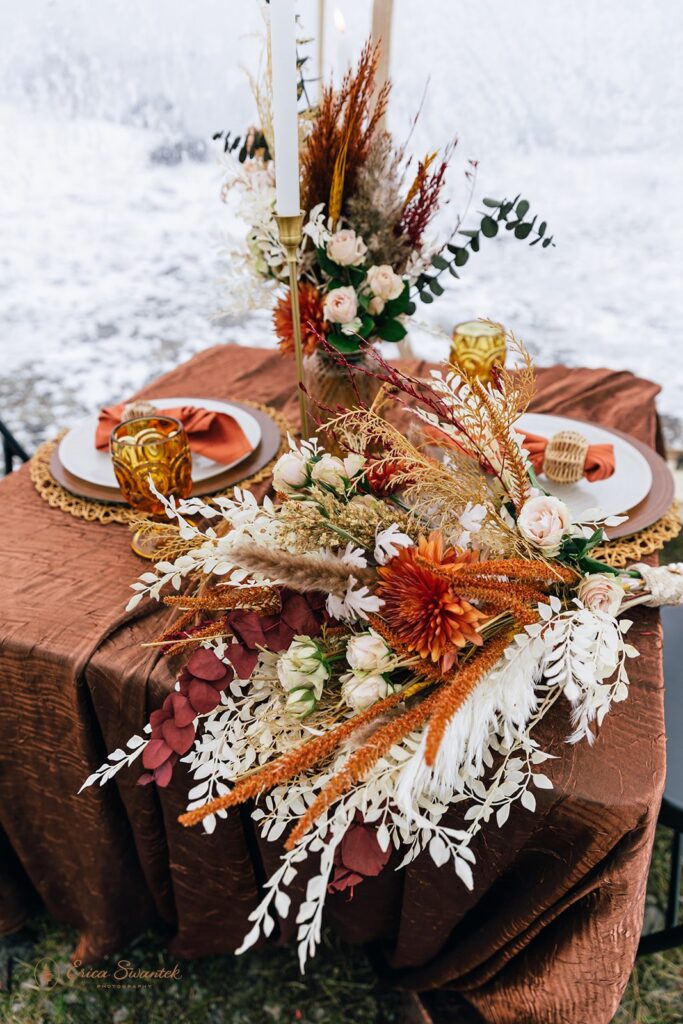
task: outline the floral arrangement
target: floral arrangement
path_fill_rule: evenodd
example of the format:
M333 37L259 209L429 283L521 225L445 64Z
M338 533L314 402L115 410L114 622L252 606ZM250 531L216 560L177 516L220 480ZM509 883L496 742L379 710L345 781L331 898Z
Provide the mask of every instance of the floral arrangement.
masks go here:
M518 195L512 200L484 199L478 227L464 228L459 218L448 237L432 238L429 231L444 203L443 191L455 144L448 145L440 157L435 151L415 163L382 126L390 88L375 89L379 50L366 44L356 68L347 73L338 89L324 87L319 106L310 106L302 78L301 94L306 105L300 116L301 141L302 203L306 212L304 240L299 253L299 301L305 353L313 353L322 338L345 355L361 350L367 341L400 342L406 335L405 317L415 312L417 300L430 303L444 292L443 274L458 278L471 253L479 252L481 239L494 237L504 227L517 238L547 247L553 244L546 222L528 217L529 203ZM280 293L274 309L274 327L283 351L293 350L292 318L284 254L275 217L274 154L268 85L253 84L262 127L249 129L244 140L223 134L227 174L223 189L224 198L234 189L239 190L239 211L248 224L246 252L233 254L229 265L234 276L228 283L230 293L253 308L261 308L277 289ZM467 176L473 191L476 163L470 162Z
M319 943L324 902L328 891L353 891L365 878L409 863L421 854L450 867L468 889L474 885L475 838L482 829L503 827L515 807L534 812L538 796L553 786L542 765L563 751L541 749L536 729L555 704L566 708L568 742L591 741L612 704L629 696L628 662L638 654L628 642L627 610L639 603L682 602L681 568L612 570L590 556L613 521L594 513L576 523L565 503L542 492L514 424L534 393L534 371L524 347L510 334L507 342L522 364L514 373L496 366L489 385L452 369L423 381L402 373L375 356L375 373L383 388L371 407L345 410L328 426L345 455L332 456L314 439L293 443L276 465L273 480L276 500L236 489L233 498L166 500L169 524L159 529L167 555L135 583L129 609L150 598L163 600L178 616L156 642L165 654L183 658L175 686L145 727L86 780L83 787L108 781L125 766L142 761L141 784L168 786L180 761L191 778L183 824L212 831L230 808L253 800L251 814L267 841L285 841L281 863L268 882L240 951L272 932L276 917L290 914L291 884L308 858L316 865L296 914L301 967Z

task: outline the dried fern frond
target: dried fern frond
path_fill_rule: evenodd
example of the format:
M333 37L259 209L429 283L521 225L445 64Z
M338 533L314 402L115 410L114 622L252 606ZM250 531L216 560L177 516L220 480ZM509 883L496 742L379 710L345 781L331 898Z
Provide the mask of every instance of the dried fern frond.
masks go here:
M481 539L499 555L515 550L516 539L510 528L498 517L496 501L477 462L472 459L462 459L454 467L444 464L420 449L397 428L372 410L351 410L332 421L328 426L347 450L371 457L378 468L388 465L392 471L392 481L401 489L410 516L425 528L441 530L448 542L462 531L459 518L470 503L481 503L487 511Z
M147 519L134 520L130 526L131 531L137 534L139 542L149 542L150 548L153 546L155 561L174 561L179 557L204 543L205 538L200 536L187 539L181 537L178 525L174 523L160 522Z

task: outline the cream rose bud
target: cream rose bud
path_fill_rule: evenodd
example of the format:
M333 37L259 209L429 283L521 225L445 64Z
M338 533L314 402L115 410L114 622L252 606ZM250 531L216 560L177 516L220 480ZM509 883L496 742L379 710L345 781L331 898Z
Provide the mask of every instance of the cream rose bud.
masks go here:
M288 713L294 717L303 718L312 713L316 706L316 698L312 690L304 688L300 688L291 691L288 695L286 702L286 709Z
M344 286L332 290L328 293L323 306L323 316L328 322L344 325L353 322L356 318L358 307L358 300L354 288L350 286Z
M278 677L283 688L289 692L301 688L306 688L312 690L317 700L321 696L324 684L329 677L329 672L324 662L317 644L312 638L302 637L293 640L288 649L280 658L277 665Z
M350 667L357 672L381 673L387 670L391 662L391 652L381 637L372 631L354 636L348 642L346 650L346 659Z
M318 462L314 463L311 472L312 482L325 484L335 490L343 489L347 474L343 461L337 457L325 454Z
M355 711L362 711L389 695L392 691L391 685L380 675L373 675L360 677L351 673L342 678L342 696L348 707Z
M577 589L577 596L588 609L594 612L602 612L610 616L615 616L619 611L624 594L624 589L614 577L603 574L590 574L582 579Z
M308 464L302 455L298 452L290 451L282 455L277 461L273 470L273 484L276 491L283 493L287 493L305 485L308 479Z
M360 236L356 235L355 231L350 229L342 229L333 234L327 244L327 256L335 263L342 266L358 266L363 262L367 253L367 247Z
M367 275L367 280L370 288L374 296L380 299L385 303L399 297L403 291L404 285L403 279L397 274L393 270L390 265L382 265L369 268Z
M522 536L533 545L548 555L558 554L563 538L571 524L571 517L568 508L564 502L553 496L540 495L529 499L524 503L517 519L517 527Z
M373 296L368 305L368 310L371 315L378 316L383 312L385 305L384 300L377 296Z
M366 460L362 455L355 453L351 453L344 458L343 463L346 475L349 479L351 479L360 473L364 468Z

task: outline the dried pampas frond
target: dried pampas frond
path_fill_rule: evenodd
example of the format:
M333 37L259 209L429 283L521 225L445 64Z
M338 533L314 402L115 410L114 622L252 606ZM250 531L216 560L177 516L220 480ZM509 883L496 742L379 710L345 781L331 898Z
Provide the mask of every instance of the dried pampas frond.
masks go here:
M342 556L329 552L294 554L255 543L247 539L240 539L231 544L229 554L240 567L249 572L258 573L274 584L302 592L321 591L339 597L345 596L350 575L354 576L360 584L374 579L374 571L349 564Z

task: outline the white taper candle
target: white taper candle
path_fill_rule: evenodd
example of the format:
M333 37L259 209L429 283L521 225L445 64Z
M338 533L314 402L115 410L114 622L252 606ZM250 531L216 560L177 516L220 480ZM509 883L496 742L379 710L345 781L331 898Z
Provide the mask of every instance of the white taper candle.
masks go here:
M272 74L272 96L276 183L276 204L278 216L297 216L300 212L297 97L296 34L294 0L270 0L270 27Z

